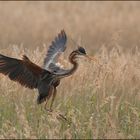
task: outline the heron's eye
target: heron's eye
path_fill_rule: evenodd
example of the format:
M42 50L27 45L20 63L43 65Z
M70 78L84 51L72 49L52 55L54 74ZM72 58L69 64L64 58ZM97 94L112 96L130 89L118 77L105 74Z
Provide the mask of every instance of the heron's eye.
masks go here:
M83 47L79 47L78 50L81 54L86 54L86 52L84 48Z

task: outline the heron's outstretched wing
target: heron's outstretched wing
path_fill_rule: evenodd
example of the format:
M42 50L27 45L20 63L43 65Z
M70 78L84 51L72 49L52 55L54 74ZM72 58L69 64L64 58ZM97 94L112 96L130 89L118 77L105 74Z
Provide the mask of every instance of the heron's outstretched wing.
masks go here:
M62 30L55 39L50 46L46 55L46 58L44 60L44 68L49 71L51 72L59 70L61 70L61 68L56 64L58 60L58 58L61 54L61 53L65 51L66 47L67 37L64 30Z
M3 75L8 75L8 76L10 79L18 82L22 85L29 88L34 89L32 88L37 88L37 86L40 74L43 72L43 69L30 61L28 57L24 55L22 60L17 59L8 57L0 54L0 73L5 74Z

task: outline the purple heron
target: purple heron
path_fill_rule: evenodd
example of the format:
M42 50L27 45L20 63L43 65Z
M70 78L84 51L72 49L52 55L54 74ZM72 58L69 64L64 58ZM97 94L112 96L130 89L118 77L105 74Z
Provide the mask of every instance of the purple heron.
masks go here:
M46 101L45 108L47 104L47 103L51 96L52 96L52 100L50 105L50 109L51 109L56 95L57 90L57 86L60 84L60 80L65 77L72 75L76 70L78 67L77 59L79 55L80 55L88 57L84 48L83 47L79 47L75 50L70 53L69 58L70 63L73 65L71 69L64 69L60 68L57 64L58 59L61 53L65 51L66 47L67 39L66 33L63 29L54 40L49 47L48 51L44 60L44 64L43 68L37 65L30 61L30 59L25 55L24 54L22 60L5 56L1 54L0 55L0 73L7 75L10 79L19 83L23 86L27 87L31 89L38 89L38 94L37 103L40 104Z

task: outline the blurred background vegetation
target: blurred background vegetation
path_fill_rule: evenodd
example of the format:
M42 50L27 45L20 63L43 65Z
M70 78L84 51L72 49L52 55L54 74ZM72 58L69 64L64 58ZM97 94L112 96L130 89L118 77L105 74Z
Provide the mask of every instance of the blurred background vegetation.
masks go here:
M26 47L30 47L34 48L40 46L44 43L48 45L53 38L61 29L65 29L68 35L77 41L81 42L86 45L87 48L96 51L104 44L110 49L112 48L115 42L121 46L125 49L129 48L133 48L140 45L140 38L139 40L140 32L140 21L139 17L140 9L140 3L131 1L127 2L110 2L112 1L102 2L95 1L75 2L53 2L49 1L43 2L30 2L26 1L20 2L0 2L0 47L7 47L8 49L9 44L22 44Z

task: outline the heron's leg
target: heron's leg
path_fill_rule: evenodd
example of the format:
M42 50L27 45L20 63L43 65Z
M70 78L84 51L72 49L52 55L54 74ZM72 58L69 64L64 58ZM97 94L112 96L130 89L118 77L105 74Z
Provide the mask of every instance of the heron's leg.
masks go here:
M47 104L53 92L54 88L52 86L49 91L49 93L46 99L45 105L45 109L48 110L47 108Z
M57 93L56 87L54 87L52 100L51 101L50 110L52 110L52 106L55 98L56 97L56 93Z

